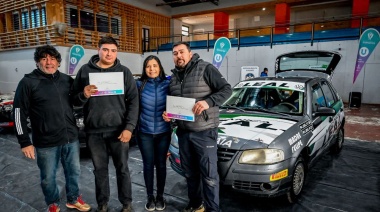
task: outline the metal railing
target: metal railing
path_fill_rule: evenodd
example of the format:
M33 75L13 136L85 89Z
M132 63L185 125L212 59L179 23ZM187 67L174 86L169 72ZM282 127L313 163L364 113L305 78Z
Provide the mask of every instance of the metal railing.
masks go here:
M316 40L320 40L327 39L331 40L338 39L359 39L364 28L375 27L380 27L380 15L376 16L356 17L352 17L344 19L292 24L271 26L264 26L221 31L209 31L202 33L189 33L189 36L177 35L161 37L152 37L150 40L150 50L158 52L164 50L171 50L172 43L180 41L189 41L192 47L210 50L218 37L217 34L223 34L230 39L232 46L238 47L238 51L242 46L269 45L271 49L276 44L282 43L301 42L309 42L312 47Z

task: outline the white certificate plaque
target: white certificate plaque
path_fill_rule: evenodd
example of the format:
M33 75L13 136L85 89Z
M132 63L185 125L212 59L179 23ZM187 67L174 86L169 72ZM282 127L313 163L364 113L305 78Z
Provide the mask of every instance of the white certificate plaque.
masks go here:
M194 114L192 111L192 109L195 104L195 99L193 98L178 97L172 96L167 96L166 111L169 118L182 120L186 121L190 121L194 122L195 119Z
M115 95L119 95L124 94L124 79L123 72L105 72L103 73L89 73L89 80L91 85L95 85L97 88L97 92L91 96L96 96Z

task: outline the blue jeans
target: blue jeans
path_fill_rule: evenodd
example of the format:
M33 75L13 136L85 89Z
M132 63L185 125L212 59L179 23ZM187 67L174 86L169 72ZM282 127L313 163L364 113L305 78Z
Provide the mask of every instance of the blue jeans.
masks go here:
M75 140L74 142L65 144L60 146L44 148L36 148L37 159L37 163L40 170L41 182L41 186L45 197L45 201L47 205L54 203L59 204L60 200L60 195L57 184L56 180L56 176L57 170L59 166L59 162L61 162L64 171L66 183L66 194L68 203L75 203L79 194L79 188L78 184L80 173L80 154L79 141Z
M154 173L154 166L156 167L157 189L157 196L163 196L166 178L166 160L171 138L171 133L169 132L158 134L149 134L138 132L138 145L142 155L143 163L143 171L147 194L149 196L153 195Z
M109 132L107 133L87 133L87 139L88 145L91 155L94 167L95 182L96 190L96 198L98 205L103 205L108 203L110 194L109 177L108 167L109 161L109 153L111 154L114 166L116 170L117 185L118 191L118 198L120 202L124 205L131 204L132 200L132 192L130 175L128 166L129 148L129 143L125 143L120 141L118 137L121 133L113 132Z
M176 132L178 137L180 158L181 160L181 166L184 170L188 189L189 205L193 207L198 207L202 202L202 190L203 192L204 201L207 212L219 212L219 176L217 170L217 128L209 129L198 132L194 132L188 131L178 128Z

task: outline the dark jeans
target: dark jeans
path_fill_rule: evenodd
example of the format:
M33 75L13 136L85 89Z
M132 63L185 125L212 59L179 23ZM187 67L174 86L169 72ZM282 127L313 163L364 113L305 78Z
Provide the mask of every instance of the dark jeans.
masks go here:
M207 212L215 211L219 211L219 176L217 170L217 128L214 128L198 132L192 132L181 129L178 129L176 133L178 137L180 158L181 160L181 165L185 173L186 179L187 179L188 195L190 201L189 206L196 207L202 203L201 180L205 206Z
M61 162L64 171L66 184L66 194L68 203L75 203L79 194L79 188L78 184L80 173L80 160L79 141L77 140L74 142L65 144L60 146L44 148L36 148L37 162L38 166L40 170L41 181L41 185L45 199L46 204L49 205L53 203L59 204L60 200L60 195L57 184L56 179L56 175L59 164Z
M94 167L94 171L96 188L96 198L98 205L102 205L108 203L110 194L109 177L108 167L109 161L109 156L108 152L111 154L116 171L117 182L118 192L118 198L120 202L124 205L130 204L132 201L131 180L128 165L128 159L129 143L124 143L118 140L119 133L96 133L92 134L87 134L87 138L88 146L90 150Z
M142 154L144 178L148 196L153 195L154 173L154 167L156 167L157 191L157 196L163 196L166 178L166 160L171 138L171 132L169 132L158 134L149 134L138 132L138 145Z

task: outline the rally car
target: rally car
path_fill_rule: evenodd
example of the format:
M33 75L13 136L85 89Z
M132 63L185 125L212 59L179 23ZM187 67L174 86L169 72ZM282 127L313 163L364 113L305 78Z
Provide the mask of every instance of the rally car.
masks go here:
M220 123L218 131L218 170L221 183L231 187L235 190L257 196L271 197L286 194L290 203L296 201L303 188L306 174L310 167L318 161L316 160L327 152L340 153L344 140L344 125L345 121L343 101L331 84L331 78L333 71L342 56L336 52L318 51L303 51L280 55L276 60L276 77L256 78L240 82L234 87L232 95L220 108ZM177 137L174 129L170 149L170 162L173 169L182 175L184 174L181 168Z
M11 116L13 107L13 98L14 94L2 94L4 95L0 95L0 128L5 128L12 129L14 125L14 123Z

